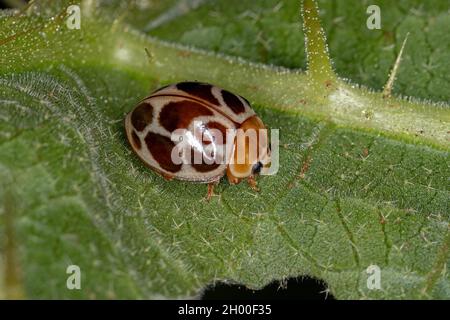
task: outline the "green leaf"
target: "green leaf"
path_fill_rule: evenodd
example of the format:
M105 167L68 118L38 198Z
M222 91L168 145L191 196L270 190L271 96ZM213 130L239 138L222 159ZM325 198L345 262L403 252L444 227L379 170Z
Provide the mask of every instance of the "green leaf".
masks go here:
M448 136L450 113L448 105L390 97L348 83L334 76L324 49L310 56L308 73L265 65L275 64L293 67L304 66L303 40L298 19L300 8L297 2L262 1L256 5L249 2L202 1L179 13L180 2L172 1L145 8L127 7L113 1L93 7L92 1L82 2L82 29L69 31L65 23L65 1L28 8L22 15L7 10L0 15L0 297L53 298L166 298L197 297L205 286L219 280L240 283L257 290L273 280L306 275L323 280L336 298L450 298L450 280L448 272L450 237ZM207 81L230 89L248 98L269 128L280 129L280 171L275 175L258 178L261 192L255 193L245 183L233 187L223 180L211 202L205 202L206 186L176 181L168 182L146 168L130 151L124 134L123 121L125 113L152 90L161 85L185 79ZM366 17L364 7L339 4L328 5L323 3L326 34L332 33L330 50L337 73L381 89L396 55L380 56L381 70L371 65L383 40L364 29L354 38L354 31L366 25L349 12L361 7L359 18ZM405 17L404 11L415 7L416 1L409 1L411 6L393 5L391 14L386 11L386 30L393 30L394 20L405 26L396 30L400 47L408 20L416 28L408 40L398 77L400 92L434 100L449 100L445 88L448 65L438 62L432 74L411 72L418 64L408 59L423 59L417 37L429 40L448 36L439 28L422 31L421 23L444 23L448 17L442 4L423 16ZM68 290L66 268L73 264L81 267L81 290ZM381 267L381 290L367 289L368 265ZM448 60L447 42L433 40L431 62ZM171 44L142 34L148 28L147 11L154 20L172 11L165 23L148 30L152 35L175 42ZM179 42L239 56L264 64L256 64L175 44ZM331 32L333 19L341 15L348 18L348 26ZM320 26L305 25L312 41L320 42ZM350 59L353 41L367 37L367 48L360 42L354 51L357 58ZM314 16L314 2L305 0L311 11L307 16ZM366 49L374 55L364 60Z
M411 35L404 54L400 72L395 87L401 94L434 101L450 102L450 93L447 89L450 75L450 66L447 62L450 48L450 17L448 13L448 2L440 0L423 1L417 0L398 1L380 0L369 3L358 0L337 1L319 0L320 16L327 36L331 55L338 75L370 88L381 90L407 33ZM284 66L290 68L306 68L306 57L304 51L304 39L299 18L299 1L259 0L257 6L250 1L230 0L228 1L204 1L202 6L153 29L149 30L150 34L175 42L242 57L253 61ZM377 4L381 10L381 30L370 30L366 28L366 10L369 4ZM130 23L143 30L145 28L130 19Z

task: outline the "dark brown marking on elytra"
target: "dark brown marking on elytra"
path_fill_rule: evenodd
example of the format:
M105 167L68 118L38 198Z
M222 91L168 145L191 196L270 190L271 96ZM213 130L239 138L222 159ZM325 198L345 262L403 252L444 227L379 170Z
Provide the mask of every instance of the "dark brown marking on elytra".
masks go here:
M131 122L135 129L139 131L143 131L147 125L148 125L152 122L153 116L153 109L152 105L148 102L142 102L132 111L131 118Z
M212 90L213 86L212 85L198 82L181 82L176 85L178 89L208 102L217 106L220 106L220 104L216 97L212 94Z
M187 128L194 118L201 116L212 116L213 112L206 107L196 102L189 100L181 100L183 101L171 102L167 103L162 109L159 116L159 122L164 128L170 132L174 131L176 129Z
M198 158L201 154L201 153L193 149L191 153L191 165L196 171L204 173L205 172L213 171L214 170L220 166L220 163L212 162L214 163L209 164L205 162L203 157L201 157L201 163L194 163L195 157L195 155L196 153Z
M222 90L222 94L225 104L236 114L242 113L245 111L245 107L241 100L235 95L230 92L226 90Z
M148 132L145 138L145 142L149 151L153 157L164 170L174 173L179 171L183 164L176 164L172 162L171 156L172 150L176 144L169 138L153 132Z
M142 149L141 148L141 143L140 139L134 130L133 132L132 130L132 142L134 147L138 150Z
M219 123L214 121L211 121L207 123L206 126L207 129L215 129L220 131L222 135L222 144L226 144L226 134L227 128L223 125Z

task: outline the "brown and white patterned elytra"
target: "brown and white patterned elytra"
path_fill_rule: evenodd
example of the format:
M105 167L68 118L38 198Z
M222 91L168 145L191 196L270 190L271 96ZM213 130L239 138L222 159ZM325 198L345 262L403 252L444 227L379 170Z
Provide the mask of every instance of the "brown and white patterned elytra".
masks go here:
M241 127L265 128L245 98L215 86L209 84L197 82L181 82L173 85L166 86L155 91L148 97L143 100L126 116L125 123L126 134L133 150L144 163L168 179L174 178L183 180L207 183L218 181L226 172L231 183L238 183L242 178L253 177L255 165L260 170L261 163L250 163L246 166L231 168L225 163L185 163L177 164L172 162L171 155L175 144L171 139L172 133L177 129L186 129L194 133L194 123L202 127L203 132L213 129L218 129L226 140L226 129L235 130ZM196 144L195 152L203 152ZM209 143L218 143L214 140ZM199 142L204 146L205 142Z

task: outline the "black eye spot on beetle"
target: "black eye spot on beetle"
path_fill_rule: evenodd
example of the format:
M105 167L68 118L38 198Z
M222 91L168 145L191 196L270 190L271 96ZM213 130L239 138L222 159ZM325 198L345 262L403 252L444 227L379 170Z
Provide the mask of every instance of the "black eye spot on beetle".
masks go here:
M261 162L259 161L253 166L252 171L252 173L255 174L259 174L261 170L261 169L263 166Z

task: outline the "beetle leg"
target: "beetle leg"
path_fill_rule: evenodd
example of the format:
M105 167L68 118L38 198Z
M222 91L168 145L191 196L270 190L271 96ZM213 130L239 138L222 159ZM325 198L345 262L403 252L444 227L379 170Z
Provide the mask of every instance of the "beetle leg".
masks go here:
M217 183L215 182L210 182L212 183L208 183L208 189L206 197L206 200L209 202L212 197L213 195L214 197L214 188Z
M233 185L233 184L237 184L240 183L241 179L236 177L232 174L229 165L227 168L227 172L226 172L229 183Z
M169 175L164 173L161 173L162 177L167 181L169 181L173 180L174 176L173 175Z
M250 187L255 191L260 191L260 190L257 186L257 182L254 176L253 175L249 175L251 176L248 176L247 181Z

